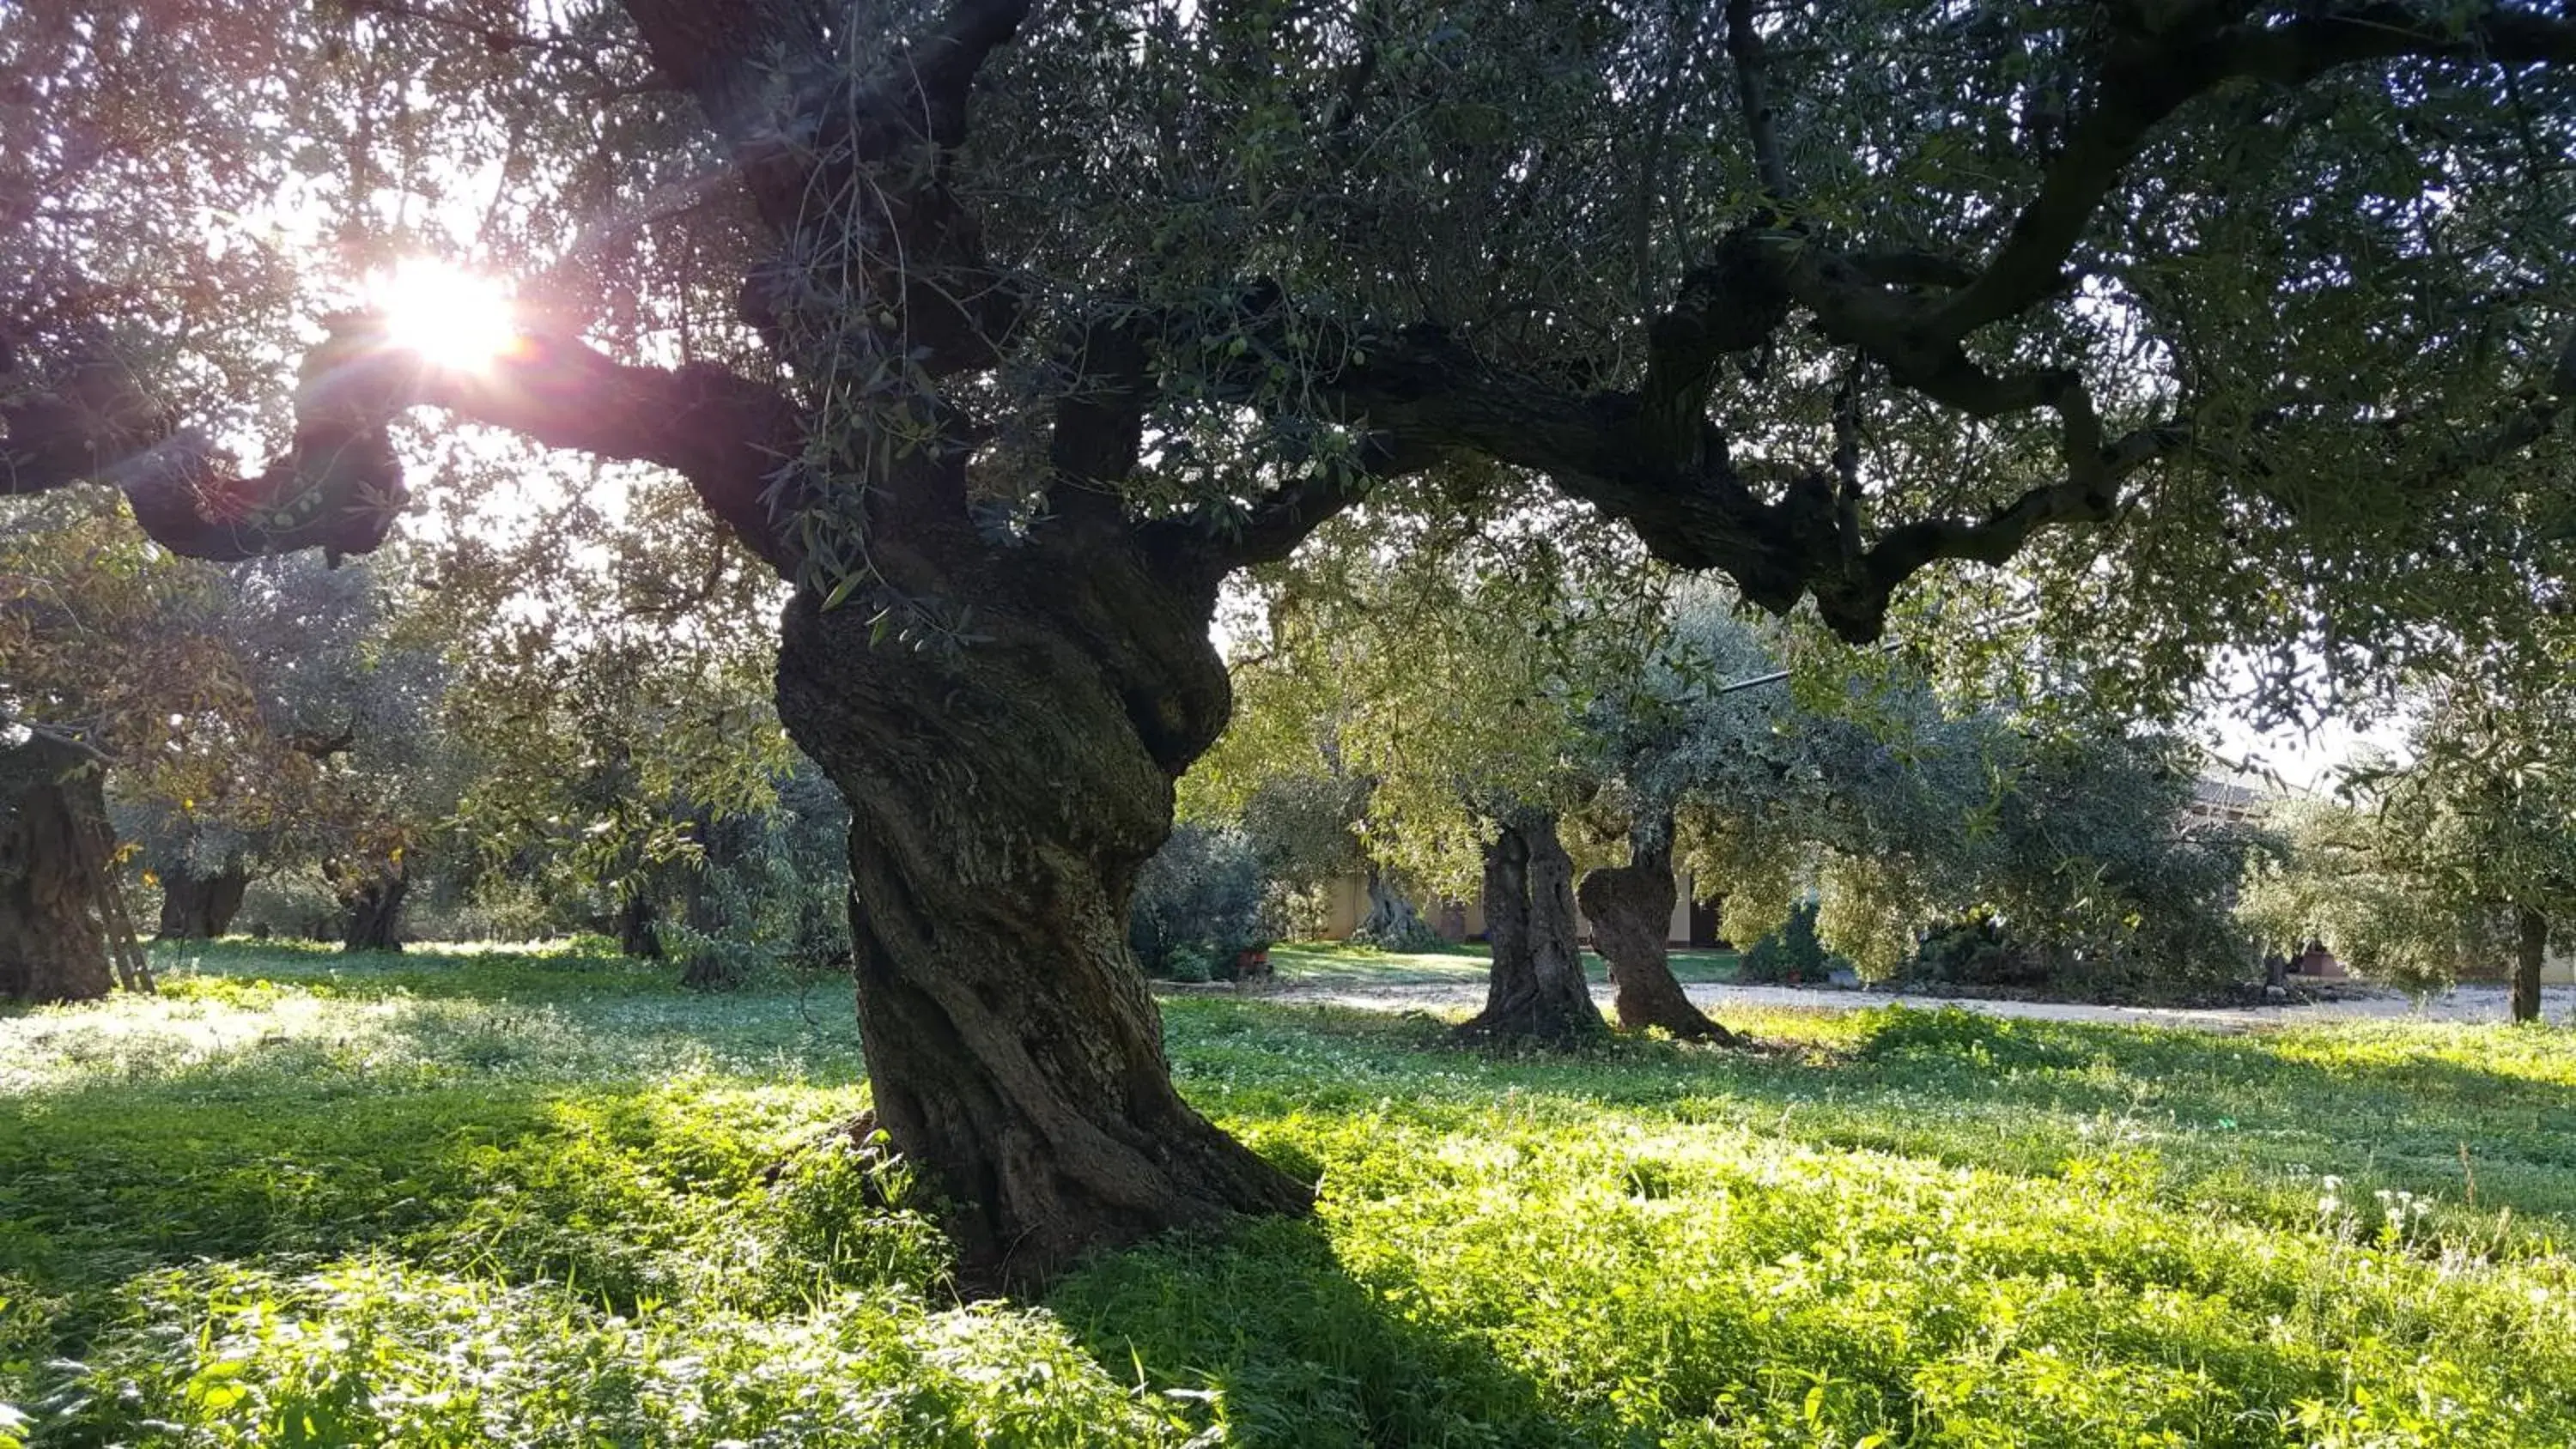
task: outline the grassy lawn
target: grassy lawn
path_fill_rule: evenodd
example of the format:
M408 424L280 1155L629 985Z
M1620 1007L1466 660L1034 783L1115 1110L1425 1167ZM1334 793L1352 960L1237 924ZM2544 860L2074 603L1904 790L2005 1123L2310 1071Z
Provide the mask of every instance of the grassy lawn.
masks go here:
M1332 942L1306 942L1275 945L1270 954L1279 982L1335 990L1355 990L1398 985L1482 985L1488 974L1489 955L1484 945L1468 944L1433 952L1399 953ZM1676 978L1685 983L1734 981L1738 956L1730 951L1676 949L1669 958ZM1607 982L1607 963L1589 950L1582 955L1587 974L1596 982Z
M1758 1053L1632 1042L1574 1061L1453 1052L1424 1022L1218 997L1166 1002L1175 1068L1192 1099L1270 1156L1322 1178L1318 1217L1108 1256L1037 1303L960 1306L943 1286L939 1237L857 1159L806 1145L865 1098L854 1033L838 984L698 998L615 958L417 952L387 965L226 946L151 999L0 1018L0 1444L1062 1444L2567 1446L2576 1420L2576 1038L2508 1028L2377 1022L2230 1037L1903 1011L1729 1014L1766 1043ZM1298 953L1297 970L1364 970L1338 953ZM1474 958L1432 956L1393 969L1474 971Z

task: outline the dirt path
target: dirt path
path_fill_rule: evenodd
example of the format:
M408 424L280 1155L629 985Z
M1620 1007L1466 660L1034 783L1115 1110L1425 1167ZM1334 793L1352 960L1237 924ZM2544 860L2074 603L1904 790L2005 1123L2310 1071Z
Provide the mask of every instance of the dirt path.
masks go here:
M1685 989L1696 1004L1722 1020L1726 1012L1749 1007L1852 1011L1897 1003L1928 1010L1945 1006L2013 1018L2182 1027L2234 1032L2308 1022L2410 1018L2472 1022L2503 1022L2507 1016L2507 990L2499 985L2463 985L2418 1007L2403 994L2350 988L2333 1000L2263 1007L2162 1008L1934 997L1915 993L1693 983ZM1302 985L1291 983L1261 993L1270 1000L1386 1011L1471 1012L1483 1003L1483 987L1475 984ZM2561 1024L2576 1015L2576 987L2554 987L2544 990L2543 1019ZM1608 986L1594 986L1594 998L1606 1008L1611 1001Z

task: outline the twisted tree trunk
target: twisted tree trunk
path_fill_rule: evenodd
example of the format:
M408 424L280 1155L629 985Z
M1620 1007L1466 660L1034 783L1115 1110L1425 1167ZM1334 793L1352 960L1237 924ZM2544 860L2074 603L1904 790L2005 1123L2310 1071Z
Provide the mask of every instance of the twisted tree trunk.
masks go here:
M1365 884L1368 910L1352 933L1355 941L1389 950L1415 950L1437 941L1438 936L1408 896L1396 887L1385 871L1374 861L1366 863Z
M201 874L183 857L159 873L163 894L157 934L162 940L213 939L227 934L242 905L251 876L246 862L233 856L214 872Z
M1660 831L1649 828L1636 832L1628 866L1598 868L1582 878L1578 902L1593 929L1595 945L1607 962L1616 995L1615 1008L1621 1028L1634 1031L1657 1026L1684 1040L1732 1041L1734 1036L1697 1009L1670 970L1668 949L1669 923L1679 895L1672 866L1671 823L1665 820Z
M388 871L368 870L342 887L341 896L345 912L342 949L348 952L396 952L401 950L400 915L410 884L407 872L398 868Z
M106 933L107 904L89 836L106 816L99 773L76 748L36 735L23 743L0 750L0 999L39 1002L79 1001L105 997L113 980Z
M2542 977L2550 934L2550 922L2547 915L2535 909L2523 907L2517 909L2518 951L2511 986L2510 1017L2514 1022L2532 1022L2541 1019Z
M1571 859L1562 846L1553 813L1523 809L1510 813L1485 851L1483 899L1492 966L1485 1009L1458 1029L1470 1039L1568 1046L1604 1034L1604 1022L1592 1002L1581 968Z
M1207 639L1214 575L1177 592L1130 549L1101 536L1077 558L1032 543L1025 558L990 555L953 588L977 601L977 642L959 647L872 645L864 611L789 606L778 670L778 713L850 802L851 913L859 1020L878 1122L945 1196L968 1280L999 1285L1038 1282L1086 1252L1235 1213L1301 1213L1312 1192L1210 1124L1182 1100L1170 1080L1158 1014L1128 943L1128 905L1135 874L1170 832L1174 778L1221 730L1231 703L1223 667Z

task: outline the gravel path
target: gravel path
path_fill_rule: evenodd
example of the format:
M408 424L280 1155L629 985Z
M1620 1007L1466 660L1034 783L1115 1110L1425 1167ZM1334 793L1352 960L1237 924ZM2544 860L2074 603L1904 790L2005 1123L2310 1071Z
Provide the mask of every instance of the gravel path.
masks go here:
M2418 1006L2403 994L2345 986L2330 1000L2265 1007L2164 1008L1936 997L1914 993L1692 983L1686 989L1693 1002L1721 1020L1727 1011L1751 1006L1851 1011L1896 1003L1929 1010L1945 1006L2014 1018L2182 1027L2238 1032L2299 1023L2362 1019L2416 1019L2500 1023L2508 1017L2508 992L2502 985L2466 984ZM1386 1011L1472 1012L1483 1003L1483 986L1467 982L1356 987L1285 985L1260 993L1269 1000ZM2543 994L2543 1019L2558 1024L2576 1017L2576 987L2550 987ZM1594 999L1606 1008L1612 999L1608 986L1594 986Z

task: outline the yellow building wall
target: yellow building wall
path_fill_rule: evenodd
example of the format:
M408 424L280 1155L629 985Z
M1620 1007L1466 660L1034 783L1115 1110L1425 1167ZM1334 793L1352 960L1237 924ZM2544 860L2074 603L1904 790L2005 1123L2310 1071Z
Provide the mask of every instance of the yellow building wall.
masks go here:
M1367 895L1364 877L1354 875L1334 881L1326 889L1325 939L1345 940L1355 932L1367 909Z

